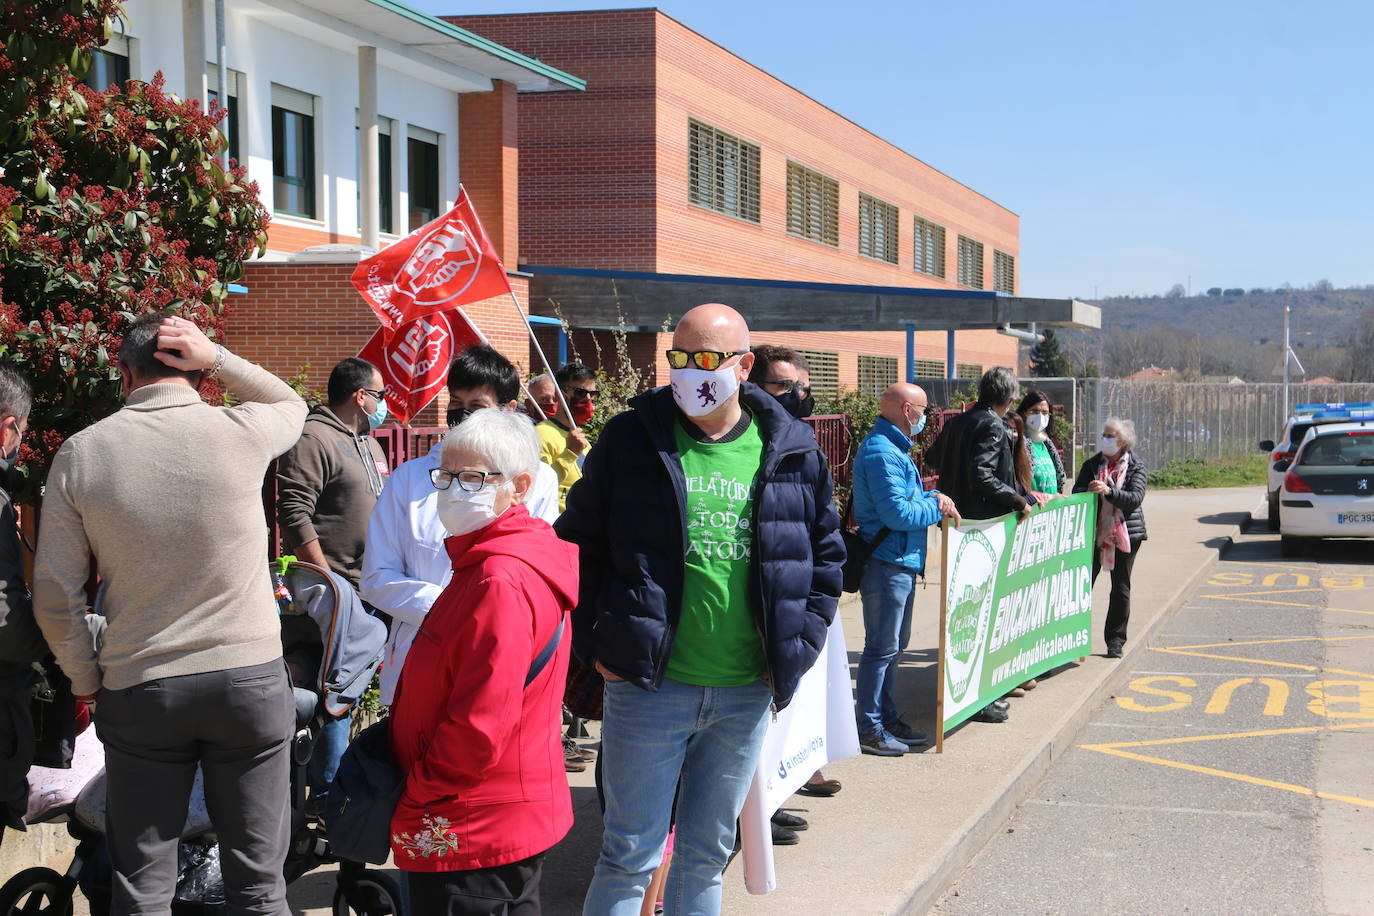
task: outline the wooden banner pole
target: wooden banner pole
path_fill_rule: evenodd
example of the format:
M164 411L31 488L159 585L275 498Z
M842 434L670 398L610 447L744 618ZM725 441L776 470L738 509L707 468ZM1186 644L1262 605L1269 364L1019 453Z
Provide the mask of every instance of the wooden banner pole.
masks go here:
M937 702L935 727L937 736L936 745L936 753L943 753L944 725L945 669L947 621L947 604L950 560L949 535L950 520L946 516L940 523L941 537L940 608L939 619L939 647L937 657L937 675L936 692Z

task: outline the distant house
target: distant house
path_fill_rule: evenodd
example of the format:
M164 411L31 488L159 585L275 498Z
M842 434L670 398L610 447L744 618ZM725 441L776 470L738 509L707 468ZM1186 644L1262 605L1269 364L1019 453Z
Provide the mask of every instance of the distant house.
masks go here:
M1339 384L1338 380L1328 376L1322 376L1305 380L1304 384Z
M1177 371L1173 369L1166 369L1151 365L1144 368L1126 377L1125 380L1132 381L1175 381L1178 377Z

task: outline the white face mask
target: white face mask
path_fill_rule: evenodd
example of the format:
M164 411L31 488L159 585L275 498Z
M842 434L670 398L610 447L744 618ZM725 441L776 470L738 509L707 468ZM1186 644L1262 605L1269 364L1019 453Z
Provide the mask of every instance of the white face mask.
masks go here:
M1035 413L1027 416L1026 421L1027 428L1034 432L1042 432L1049 426L1049 417L1044 414Z
M493 484L485 486L474 494L461 489L455 480L448 489L437 492L437 510L439 519L448 533L453 536L468 534L480 530L495 521L500 515L493 509L498 486Z
M739 389L739 380L736 374L736 364L710 371L694 368L670 369L670 382L674 399L680 409L689 417L700 417L711 413L717 409Z
M1115 457L1119 451L1119 444L1117 438L1104 436L1099 439L1099 451L1104 455L1110 458Z

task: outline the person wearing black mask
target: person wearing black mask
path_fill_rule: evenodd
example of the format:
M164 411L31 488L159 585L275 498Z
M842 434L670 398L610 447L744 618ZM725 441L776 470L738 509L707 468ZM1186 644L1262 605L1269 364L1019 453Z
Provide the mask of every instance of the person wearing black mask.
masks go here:
M771 345L763 345L752 348L755 359L747 380L760 386L770 394L794 416L799 419L811 416L814 412L815 403L810 388L809 364L801 354L790 348Z

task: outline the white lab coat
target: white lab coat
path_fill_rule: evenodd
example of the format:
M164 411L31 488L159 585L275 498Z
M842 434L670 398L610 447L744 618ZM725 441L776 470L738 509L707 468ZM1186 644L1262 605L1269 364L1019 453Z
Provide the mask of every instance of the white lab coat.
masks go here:
M393 471L369 518L360 587L362 598L394 619L386 645L381 680L381 703L391 705L402 666L416 633L433 604L451 578L451 563L443 544L448 535L437 515L437 493L430 479L430 471L440 466L441 440L425 456L410 460ZM557 478L552 468L541 462L526 502L531 514L552 524L558 515Z

